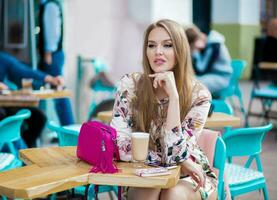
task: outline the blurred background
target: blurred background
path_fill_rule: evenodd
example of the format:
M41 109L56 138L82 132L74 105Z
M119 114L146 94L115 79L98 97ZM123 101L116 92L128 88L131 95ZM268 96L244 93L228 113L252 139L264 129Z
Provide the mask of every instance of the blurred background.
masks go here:
M67 87L77 92L72 98L75 114L79 121L83 121L91 100L89 88L84 89L93 74L92 66L84 67L91 64L84 62L78 72L78 55L82 58L100 58L107 66L112 79L115 83L123 75L130 72L141 70L141 58L143 31L148 24L160 18L169 18L177 21L185 25L195 24L204 32L208 33L210 29L216 30L225 36L227 46L232 58L243 59L248 63L242 77L244 79L250 79L252 74L254 39L266 33L268 20L277 16L277 0L234 0L230 1L218 0L146 0L105 0L101 1L93 0L60 0L64 14L64 41L65 58L64 75ZM15 55L18 59L27 63L35 69L38 61L37 50L37 35L39 34L38 19L39 0L0 0L0 49ZM82 107L76 106L76 102L82 102Z

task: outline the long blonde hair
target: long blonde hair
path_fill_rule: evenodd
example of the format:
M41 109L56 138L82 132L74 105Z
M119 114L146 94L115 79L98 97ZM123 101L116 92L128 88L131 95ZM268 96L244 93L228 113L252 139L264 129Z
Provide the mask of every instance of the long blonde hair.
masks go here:
M152 24L146 29L144 37L143 52L143 69L144 73L136 83L136 89L135 93L137 97L132 100L133 126L133 131L140 131L149 132L150 127L151 123L158 115L158 105L157 99L155 95L153 85L151 80L148 75L154 73L150 65L146 54L148 43L148 38L151 31L155 28L160 27L165 29L169 34L173 44L174 51L176 58L176 64L173 69L173 71L175 78L177 90L179 94L180 112L181 120L183 120L190 108L192 99L192 83L193 77L191 59L190 54L190 50L188 42L182 26L172 20L164 19Z

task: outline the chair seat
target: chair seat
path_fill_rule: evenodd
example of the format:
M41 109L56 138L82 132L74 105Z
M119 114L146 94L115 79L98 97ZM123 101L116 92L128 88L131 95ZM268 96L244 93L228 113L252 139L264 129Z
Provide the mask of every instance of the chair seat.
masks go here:
M261 172L251 169L244 168L243 166L238 166L240 165L226 163L225 169L226 173L228 176L228 182L230 186L238 185L241 184L246 183L250 181L259 179L264 178L264 176Z
M253 93L255 97L267 98L271 98L273 99L277 98L277 87L273 87L272 86L263 88L257 89L255 89Z
M10 165L15 158L15 156L13 154L9 153L0 153L0 171L4 169L5 167L6 169L6 166Z
M22 166L22 162L13 155L14 154L8 153L2 153L1 151L0 156L0 171L4 171L10 169L16 168Z

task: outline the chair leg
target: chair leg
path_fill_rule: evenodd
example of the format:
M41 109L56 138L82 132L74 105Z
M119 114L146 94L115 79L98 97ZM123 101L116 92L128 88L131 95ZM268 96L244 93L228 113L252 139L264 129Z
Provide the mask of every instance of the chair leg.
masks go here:
M237 91L237 95L240 105L240 110L244 117L245 120L245 122L247 117L246 112L244 108L244 105L242 97L240 90Z
M56 192L55 194L51 194L50 196L50 200L56 200Z
M248 111L247 116L245 122L245 127L249 127L249 118L251 114L251 109L253 100L253 96L251 94L250 101L248 107Z
M264 200L269 200L269 196L266 184L263 189L261 190L263 190Z
M4 196L2 196L2 200L9 200ZM0 195L0 197L1 197L1 196Z

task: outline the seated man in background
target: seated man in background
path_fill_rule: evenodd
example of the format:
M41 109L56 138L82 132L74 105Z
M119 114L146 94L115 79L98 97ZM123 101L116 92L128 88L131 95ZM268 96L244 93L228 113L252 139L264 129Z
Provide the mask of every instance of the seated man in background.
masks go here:
M17 59L10 55L2 52L0 52L0 90L8 89L8 86L4 83L5 79L14 80L17 82L23 78L31 78L41 84L48 83L55 86L61 85L63 81L60 77L54 77L38 70L33 70L28 66L18 61ZM36 140L40 135L45 125L46 121L46 117L44 113L38 108L32 107L33 108L28 108L31 112L31 117L25 120L22 126L22 138L26 143L28 147L32 147L36 146ZM11 107L7 107L3 108L0 108L0 120L8 116L16 114L16 112L23 108Z
M194 70L198 80L199 80L209 89L212 94L213 98L220 98L220 93L228 87L232 74L231 60L230 55L224 43L225 39L222 35L215 31L211 31L208 36L203 33L196 27L190 27L185 30L190 46L193 65Z
M270 20L267 27L267 35L265 41L264 49L263 50L262 61L269 62L277 62L277 18L274 18Z

